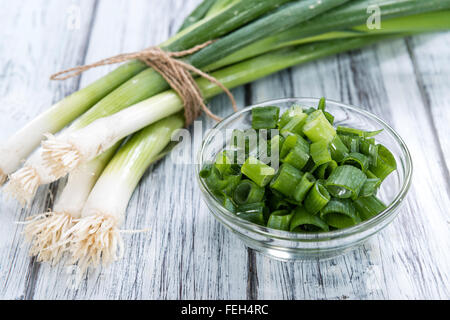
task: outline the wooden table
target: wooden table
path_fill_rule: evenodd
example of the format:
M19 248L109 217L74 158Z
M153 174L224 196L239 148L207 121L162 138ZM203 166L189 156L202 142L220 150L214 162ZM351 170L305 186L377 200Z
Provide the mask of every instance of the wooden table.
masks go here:
M52 268L29 257L21 233L23 226L14 223L30 215L43 212L60 192L63 183L42 187L29 209L22 209L15 201L2 197L0 203L0 298L11 299L362 299L450 299L449 279L450 263L449 237L450 179L449 171L450 147L450 32L392 41L292 68L233 91L240 106L278 97L326 96L331 99L358 105L382 117L400 133L411 150L415 167L412 187L404 207L391 225L360 248L348 254L326 261L281 262L270 259L247 248L231 233L214 220L203 201L196 184L192 165L173 164L168 158L155 165L145 176L130 202L124 229L150 227L152 232L126 236L126 250L124 258L98 274L93 274L76 290L67 287L68 270L61 266ZM122 52L131 52L159 43L174 33L184 17L195 7L199 0L84 0L29 0L13 1L1 0L0 23L0 138L3 142L12 133L53 103L96 79L112 68L106 67L87 72L80 77L62 82L48 81L49 75L62 69L90 62ZM230 112L228 101L223 95L210 102L214 112L224 116ZM213 121L203 117L204 127L212 127Z

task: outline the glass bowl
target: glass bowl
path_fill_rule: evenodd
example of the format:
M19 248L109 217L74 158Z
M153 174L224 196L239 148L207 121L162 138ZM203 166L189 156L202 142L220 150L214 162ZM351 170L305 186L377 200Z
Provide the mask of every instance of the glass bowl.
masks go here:
M199 152L196 167L196 176L205 201L214 217L239 237L247 246L272 257L283 260L326 258L332 257L355 248L369 238L380 231L395 219L411 185L412 165L411 156L402 138L385 122L376 116L360 108L329 100L326 104L326 110L335 116L335 125L342 125L370 131L384 129L380 134L376 136L376 141L387 147L395 157L397 164L397 168L382 184L378 195L388 206L383 212L370 219L352 227L328 232L308 233L296 233L272 229L251 223L238 217L219 203L208 189L204 181L199 175L200 171L204 164L213 162L217 154L225 148L231 135L233 129L244 129L251 128L251 108L272 105L280 107L280 114L294 104L304 107L317 107L319 99L315 98L289 98L269 101L248 107L227 117L217 124L206 134Z

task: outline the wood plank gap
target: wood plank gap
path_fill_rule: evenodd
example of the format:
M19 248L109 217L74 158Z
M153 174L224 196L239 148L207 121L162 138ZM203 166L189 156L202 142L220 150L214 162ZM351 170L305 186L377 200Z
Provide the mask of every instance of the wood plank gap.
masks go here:
M248 258L248 266L247 287L247 299L250 300L257 300L258 298L258 293L257 295L259 282L258 280L256 262L256 256L254 250L250 248L247 248Z

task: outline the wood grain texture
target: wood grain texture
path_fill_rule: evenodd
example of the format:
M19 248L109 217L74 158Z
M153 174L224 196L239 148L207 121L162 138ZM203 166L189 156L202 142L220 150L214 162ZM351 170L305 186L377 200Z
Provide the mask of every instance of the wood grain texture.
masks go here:
M175 164L169 156L155 165L147 172L130 202L124 228L131 229L150 227L153 232L126 236L125 258L110 267L88 277L79 288L73 289L66 283L71 281L71 270L61 266L54 268L36 262L27 256L27 247L22 245L21 227L13 223L32 213L40 213L53 202L50 191L57 197L63 183L41 188L30 209L22 210L11 200L0 199L0 298L9 299L399 299L450 299L449 196L449 137L450 32L393 41L292 68L233 91L240 106L275 98L295 96L322 96L360 106L384 118L405 138L414 158L414 184L399 217L384 231L356 250L333 259L322 261L282 262L270 259L244 246L235 236L216 221L208 211L197 188L193 165ZM173 34L198 1L110 0L16 1L12 3L1 0L0 28L4 33L0 47L0 139L5 139L15 130L54 102L106 73L112 67L104 67L89 71L78 79L52 83L46 79L54 71L86 62L90 62L121 52L129 52L159 43ZM230 112L228 100L221 95L210 102L213 111L223 116ZM73 28L71 17L80 11L79 28ZM203 131L213 126L213 121L203 117ZM186 144L180 152L190 152ZM193 142L194 154L199 147Z

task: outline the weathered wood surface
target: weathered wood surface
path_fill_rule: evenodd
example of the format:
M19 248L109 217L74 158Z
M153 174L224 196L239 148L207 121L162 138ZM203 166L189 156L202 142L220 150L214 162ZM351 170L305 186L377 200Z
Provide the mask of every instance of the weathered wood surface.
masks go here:
M125 258L99 274L92 274L76 291L65 284L70 278L65 267L50 268L29 258L21 234L22 226L13 223L31 214L41 212L52 203L51 191L58 196L58 184L42 188L29 209L21 210L15 202L2 197L0 201L0 298L9 299L340 299L450 299L449 194L450 122L450 32L392 41L287 70L234 91L240 106L274 98L296 96L322 96L361 106L383 117L405 138L414 158L414 182L404 208L392 224L362 247L348 254L327 261L287 262L275 261L248 249L233 235L211 217L197 189L192 165L173 164L167 157L148 172L130 202L125 228L152 227L152 233L127 236ZM146 0L14 1L1 0L0 27L2 34L0 45L0 139L6 139L11 133L54 102L107 72L109 67L89 71L80 78L61 82L49 82L47 76L58 70L118 53L133 51L163 41L176 31L182 20L198 1L175 0L167 1ZM211 102L214 111L221 115L229 114L228 102L222 95ZM203 118L205 130L214 124L211 120Z

